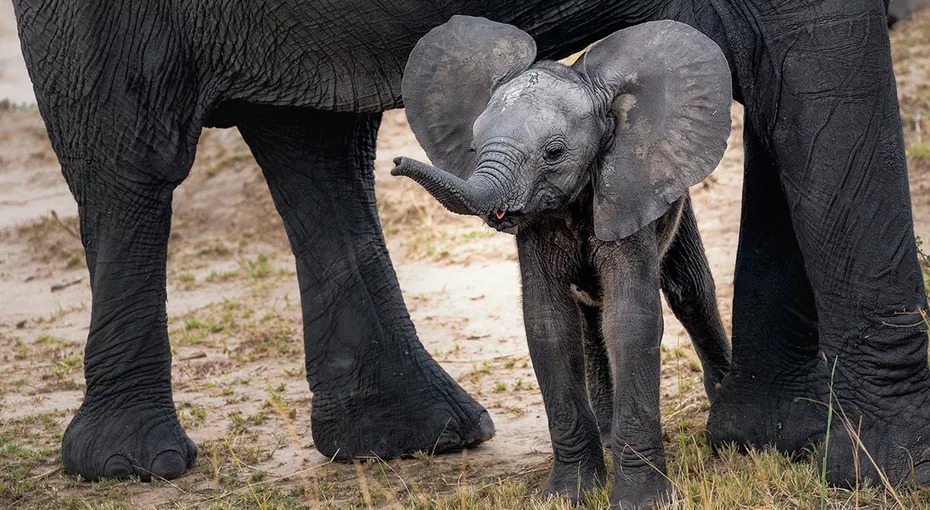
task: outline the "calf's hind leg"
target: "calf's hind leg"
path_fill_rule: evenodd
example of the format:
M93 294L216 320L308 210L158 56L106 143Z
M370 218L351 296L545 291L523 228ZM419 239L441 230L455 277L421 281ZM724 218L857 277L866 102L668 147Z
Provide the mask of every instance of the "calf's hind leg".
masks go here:
M677 232L665 254L661 266L661 286L671 309L691 337L704 370L704 384L708 397L713 400L721 383L729 370L730 360L730 346L718 311L715 286L694 216L690 197L686 197Z
M586 387L590 404L596 420L602 444L606 447L610 447L611 437L611 426L613 414L613 384L611 378L610 364L605 345L600 322L600 306L579 302L578 306L581 320Z

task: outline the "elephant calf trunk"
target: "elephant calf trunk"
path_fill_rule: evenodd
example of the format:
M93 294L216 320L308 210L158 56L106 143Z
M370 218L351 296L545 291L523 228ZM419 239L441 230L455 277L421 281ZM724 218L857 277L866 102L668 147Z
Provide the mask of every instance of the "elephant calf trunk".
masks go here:
M391 170L392 175L410 177L421 185L447 209L454 213L466 215L484 215L496 210L501 205L501 198L484 182L476 182L472 179L466 181L448 172L424 163L404 157L394 158L395 168Z

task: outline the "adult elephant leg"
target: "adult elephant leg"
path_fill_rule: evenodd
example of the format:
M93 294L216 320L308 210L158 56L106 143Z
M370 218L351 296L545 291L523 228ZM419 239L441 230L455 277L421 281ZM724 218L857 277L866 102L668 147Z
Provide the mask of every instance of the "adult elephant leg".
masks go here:
M92 289L91 323L85 354L86 395L80 408L63 435L62 457L65 471L87 479L139 477L146 481L152 477L172 478L179 475L193 464L198 450L178 422L171 390L171 355L168 341L166 315L166 265L168 236L171 224L171 200L175 183L147 177L131 169L113 170L109 164L67 162L63 157L63 170L78 202L81 230Z
M743 447L771 445L788 452L798 452L826 431L826 414L818 403L827 399L826 374L818 349L817 317L813 293L805 271L804 261L794 233L789 212L774 159L762 143L755 125L748 121L744 128L745 169L740 231L734 285L732 348L732 365L712 405L707 427L710 441L716 448L733 442Z
M373 165L380 114L335 113L295 110L283 113L278 111L252 113L239 127L264 172L278 211L282 215L296 260L303 313L307 376L313 394L312 433L316 446L322 454L344 460L371 455L390 458L422 451L439 452L468 447L489 439L495 431L488 412L464 392L427 353L419 341L406 308L383 239L375 204Z
M168 342L166 308L166 264L173 189L189 174L200 132L201 106L210 102L196 96L199 88L188 58L193 55L171 21L175 18L159 3L138 3L128 10L92 2L66 2L50 6L18 1L14 5L25 58L47 132L77 204L92 293L91 319L85 352L86 393L82 404L62 437L63 470L88 479L137 476L142 479L175 477L193 464L197 450L180 425L172 399L170 346Z
M926 327L919 314L928 308L916 255L903 141L883 3L877 0L828 0L813 6L783 0L756 12L757 37L741 46L749 50L755 66L742 68L741 80L753 86L744 88L750 118L764 135L778 166L798 243L814 295L818 320L819 342L830 366L836 365L834 384L836 413L828 453L828 479L836 484L853 484L857 476L877 479L875 468L860 449L858 457L843 424L847 424L861 440L861 445L894 484L911 480L924 484L930 482L930 375L928 371Z

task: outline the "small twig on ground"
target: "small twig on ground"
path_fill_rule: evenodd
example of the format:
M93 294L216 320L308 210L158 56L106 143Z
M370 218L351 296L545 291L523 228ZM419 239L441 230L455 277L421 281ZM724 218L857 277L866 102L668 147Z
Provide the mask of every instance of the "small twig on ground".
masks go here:
M184 362L188 359L178 357L176 350L172 348L171 353L173 358L177 358L178 362L177 365L180 370L182 374L188 378L192 387L196 391L200 391L201 387L193 376L189 371L187 366Z
M32 481L41 479L52 475L60 471L60 466L56 466L56 467L33 476L26 479L28 481Z
M519 361L527 359L529 357L520 353L515 353L513 354L508 354L482 359L469 359L465 360L447 359L436 359L441 363L468 363L466 364L484 363L494 361L508 360Z
M76 239L81 240L80 235L62 221L60 219L56 211L51 209L50 215L58 225L70 235Z
M282 436L277 436L277 441L275 445L270 451L268 455L269 459L270 457L271 459L276 452L284 443L284 437Z
M50 287L50 292L56 292L77 284L82 282L84 278L77 278L70 281L55 284Z
M438 448L438 444L441 439L442 436L450 423L452 418L450 417L447 421L437 438L436 442L434 444L432 451L430 455L431 457L435 456L436 450Z
M551 468L548 461L535 467L525 469L515 474L500 478L497 481L480 486L474 492L479 493L487 489L507 482L516 479L531 475L537 473L547 471Z
M140 470L149 473L153 480L157 480L169 485L180 492L186 496L190 493L169 480L158 475L140 466L133 466Z

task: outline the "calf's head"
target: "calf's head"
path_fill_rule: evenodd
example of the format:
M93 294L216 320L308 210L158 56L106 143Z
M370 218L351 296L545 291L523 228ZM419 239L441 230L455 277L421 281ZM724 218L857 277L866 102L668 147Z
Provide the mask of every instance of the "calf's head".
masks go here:
M423 36L411 53L405 71L402 90L410 127L436 167L400 157L392 174L413 177L452 212L482 216L492 227L511 232L536 215L565 208L590 184L593 189L595 234L604 241L625 238L661 216L688 188L708 176L722 157L730 129L731 82L727 62L715 43L689 26L670 21L651 22L618 31L595 45L570 67L552 61L535 62L536 50L533 38L515 27L479 18L457 16Z

